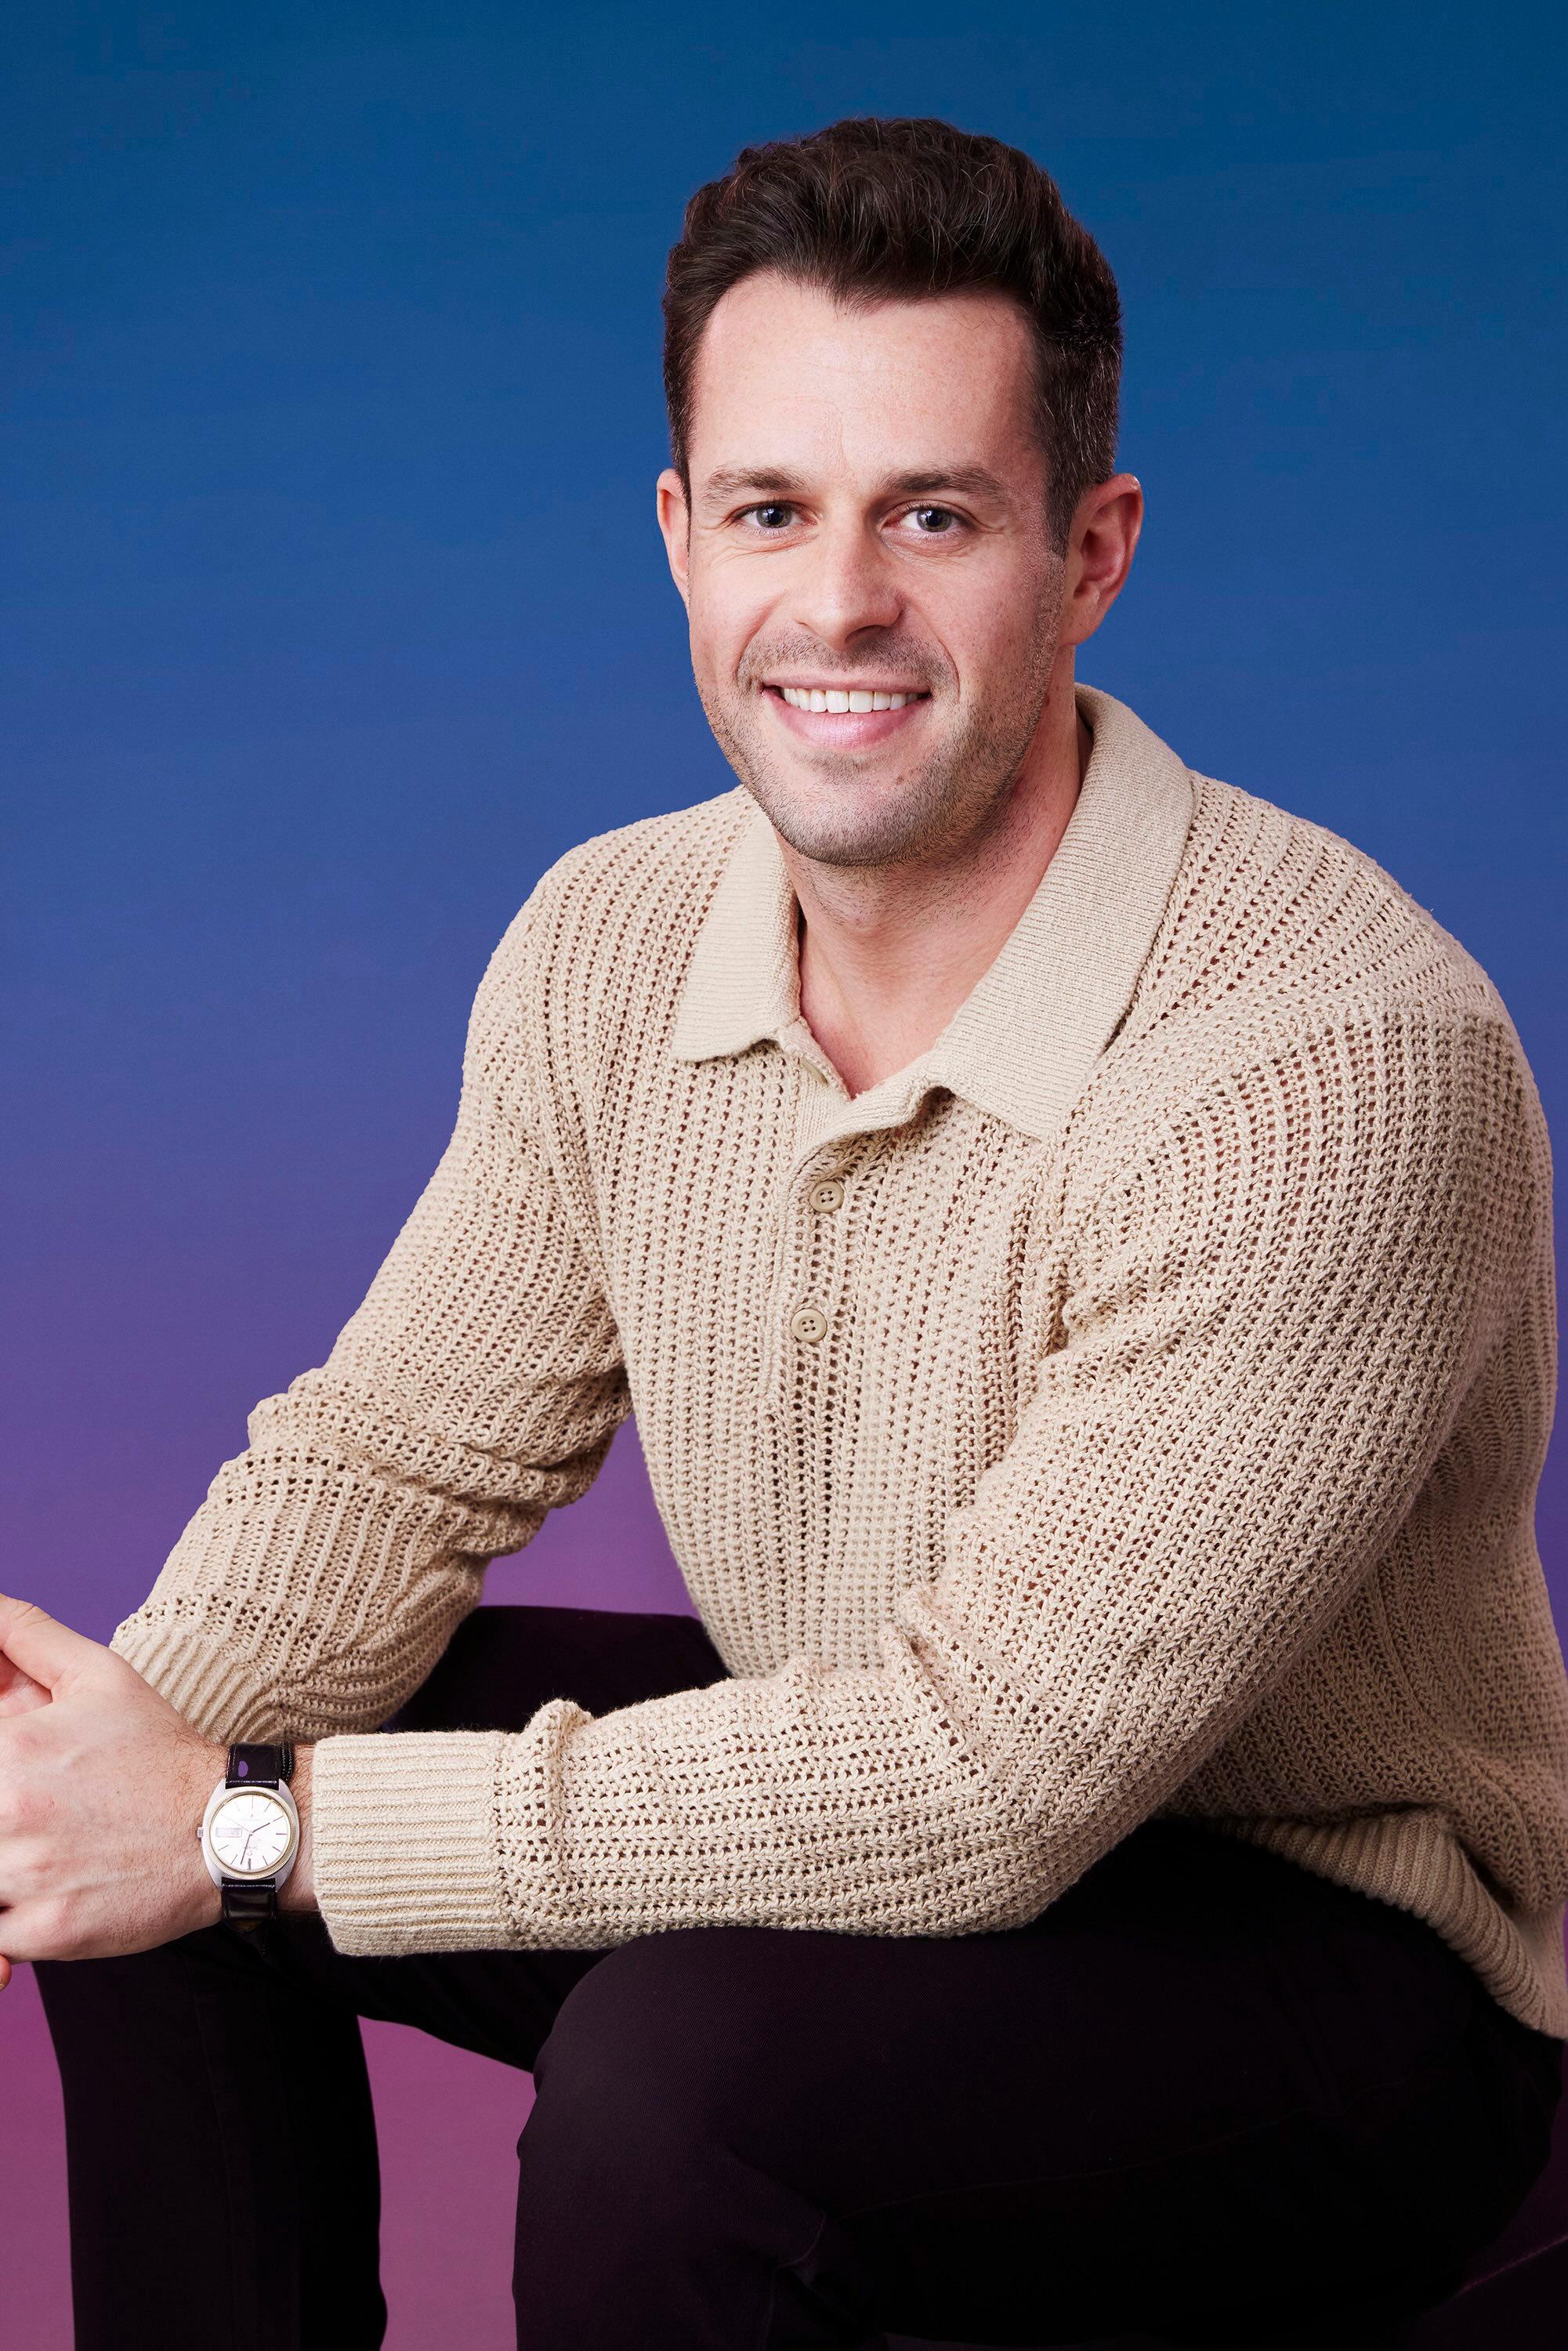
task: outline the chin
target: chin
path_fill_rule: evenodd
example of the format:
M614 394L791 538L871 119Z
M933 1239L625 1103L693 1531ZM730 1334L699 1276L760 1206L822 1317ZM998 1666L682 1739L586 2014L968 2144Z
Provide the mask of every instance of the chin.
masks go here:
M800 796L768 786L752 793L781 838L798 853L819 863L852 867L897 863L932 844L931 811L918 789L906 783L876 789L862 786L845 791L834 805L831 790Z

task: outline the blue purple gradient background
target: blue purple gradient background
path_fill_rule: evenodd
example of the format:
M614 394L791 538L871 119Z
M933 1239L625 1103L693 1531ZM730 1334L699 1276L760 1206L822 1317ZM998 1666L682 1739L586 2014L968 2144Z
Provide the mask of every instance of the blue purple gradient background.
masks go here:
M4 1584L101 1639L138 1601L256 1399L322 1358L437 1157L452 1120L466 1006L491 946L541 870L575 840L727 785L690 684L682 619L653 528L652 481L664 458L657 293L685 197L742 144L857 112L936 112L1028 146L1106 247L1128 312L1123 463L1145 483L1149 516L1131 584L1079 671L1129 702L1190 761L1336 829L1375 854L1484 961L1514 1013L1555 1127L1568 1081L1561 1022L1564 613L1563 17L1542 6L1058 6L795 8L777 29L738 9L579 7L567 16L459 3L446 7L82 7L12 18L3 99L9 428L0 444L5 538L7 1311ZM510 2147L527 2108L526 2080L390 2028L369 2029L386 2160L389 2342L412 2351L455 2327L476 2351L508 2343ZM58 2103L28 1970L0 2006L0 2221L10 2351L51 2351L68 2337ZM591 1494L490 1575L489 1598L685 1607L629 1425ZM1540 1531L1560 1627L1568 1625L1562 1453L1543 1491Z

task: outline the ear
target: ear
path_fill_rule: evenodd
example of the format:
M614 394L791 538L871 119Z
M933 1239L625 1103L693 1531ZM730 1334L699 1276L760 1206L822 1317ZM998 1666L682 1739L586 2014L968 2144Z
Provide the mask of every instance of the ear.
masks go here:
M657 516L671 572L683 601L689 604L689 539L690 519L685 492L680 477L673 468L667 468L659 475L656 486Z
M1060 644L1075 646L1086 641L1097 629L1125 582L1141 533L1145 508L1144 492L1136 475L1122 472L1085 491L1075 514L1069 545Z

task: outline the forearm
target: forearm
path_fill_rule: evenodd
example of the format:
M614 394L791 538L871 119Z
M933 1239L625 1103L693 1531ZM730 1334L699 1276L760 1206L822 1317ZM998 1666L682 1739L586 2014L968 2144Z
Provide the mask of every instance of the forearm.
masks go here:
M140 1607L117 1626L110 1645L207 1738L311 1740L339 1731L376 1729L425 1677L480 1597L487 1558L523 1547L554 1503L572 1499L591 1481L622 1414L618 1402L590 1429L587 1454L545 1474L535 1471L522 1437L513 1456L476 1459L446 1399L394 1397L392 1371L375 1364L329 1362L254 1409L248 1451L224 1465Z
M882 1669L831 1669L802 1656L766 1681L731 1680L589 1718L570 1700L551 1700L521 1732L452 1731L330 1739L321 1743L314 1886L335 1948L350 1954L518 1948L601 1949L665 1927L730 1923L937 1935L1015 1924L1040 1907L1039 1852L981 1784L904 1641L889 1627L885 1644L898 1657Z
M225 1465L141 1606L117 1627L110 1645L206 1737L303 1740L378 1728L424 1678L480 1597L487 1559L523 1547L551 1508L577 1499L594 1478L628 1405L623 1374L595 1358L570 1399L556 1398L550 1425L516 1430L512 1449L482 1456L462 1431L448 1399L391 1402L391 1371L329 1364L256 1407L248 1452Z

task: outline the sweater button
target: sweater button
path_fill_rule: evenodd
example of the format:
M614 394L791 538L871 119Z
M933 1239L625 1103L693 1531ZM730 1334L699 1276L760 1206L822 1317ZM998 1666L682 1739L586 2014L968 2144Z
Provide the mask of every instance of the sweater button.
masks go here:
M836 1178L822 1178L812 1184L809 1195L810 1205L819 1213L829 1214L834 1211L841 1205L844 1196L843 1183Z
M818 1343L826 1334L828 1328L827 1318L817 1306L808 1305L800 1307L792 1316L789 1327L791 1334L796 1340L811 1344Z

